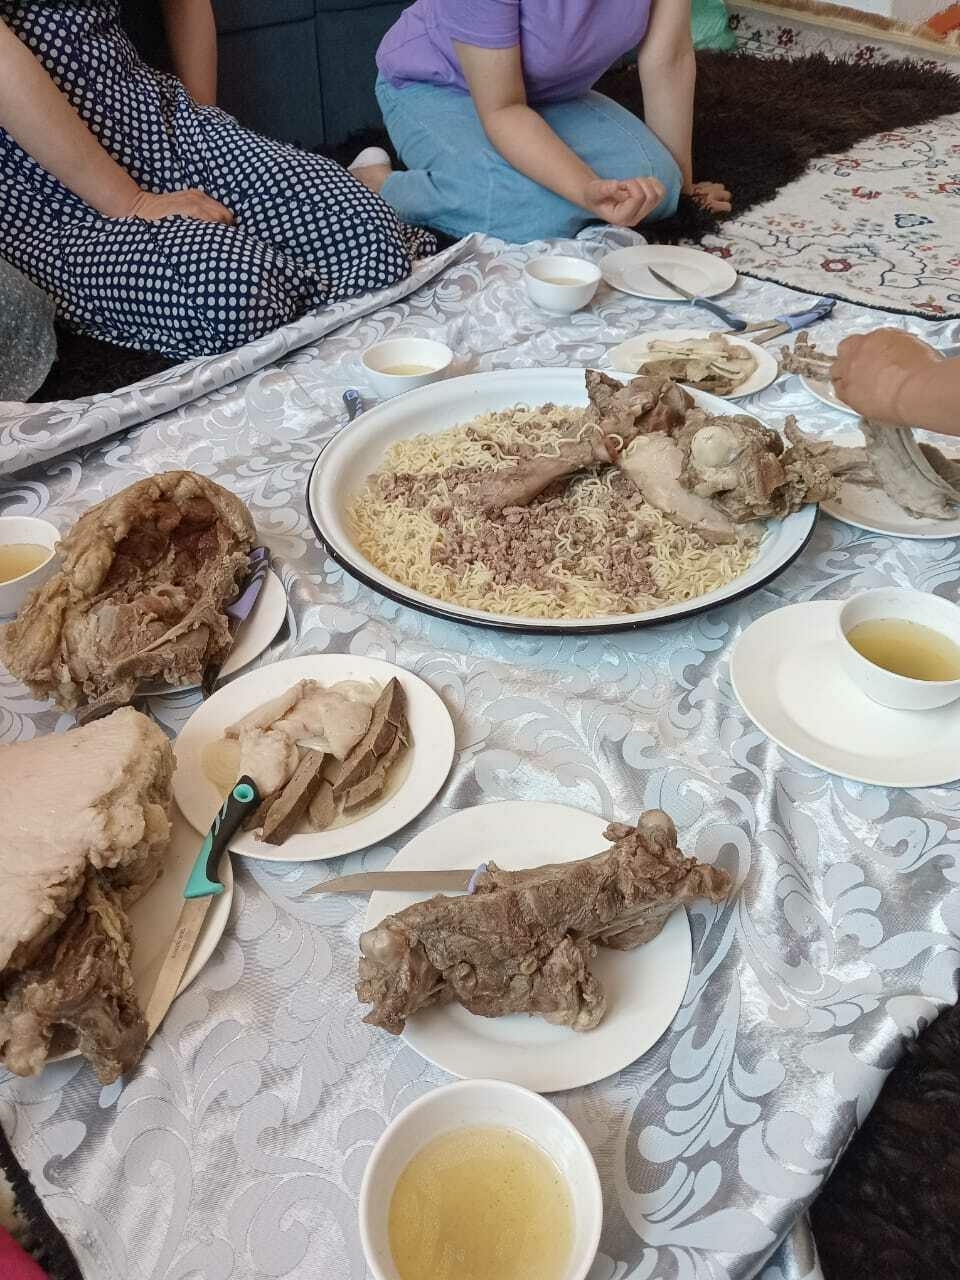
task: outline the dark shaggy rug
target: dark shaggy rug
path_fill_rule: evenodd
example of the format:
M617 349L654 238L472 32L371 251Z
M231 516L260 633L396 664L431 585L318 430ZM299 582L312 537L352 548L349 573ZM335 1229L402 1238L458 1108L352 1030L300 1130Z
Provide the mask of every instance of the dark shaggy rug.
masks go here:
M758 58L745 53L700 52L694 145L696 173L705 178L725 182L733 194L737 214L767 200L802 173L812 158L845 150L878 131L908 127L960 109L960 79L940 69L910 61L874 65L832 60L818 54L790 60ZM70 399L123 387L173 364L158 355L128 350L65 332L60 328L60 357L34 400ZM700 239L717 228L718 222L686 199L675 218L643 229L651 239L669 242ZM638 114L642 114L642 96L634 67L611 72L597 87ZM370 131L327 153L347 164L364 144L389 145L383 131Z
M960 1006L946 1011L907 1049L907 1055L891 1075L875 1107L845 1153L810 1212L826 1280L957 1280L960 1270Z

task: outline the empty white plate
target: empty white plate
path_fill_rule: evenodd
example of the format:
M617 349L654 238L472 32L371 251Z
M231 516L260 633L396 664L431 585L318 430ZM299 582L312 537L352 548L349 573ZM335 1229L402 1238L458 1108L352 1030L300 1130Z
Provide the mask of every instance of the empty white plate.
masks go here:
M632 374L645 372L643 362L653 343L660 340L683 341L710 337L718 331L694 330L663 330L646 332L619 345L608 354L612 368L621 372ZM732 393L720 398L737 399L757 393L773 383L779 374L778 362L771 352L759 345L732 333L723 333L724 337L734 344L747 349L757 361L757 367L748 379Z
M619 951L600 947L591 967L602 983L609 1002L602 1022L590 1032L577 1032L522 1013L491 1019L472 1014L458 1004L423 1010L408 1020L403 1038L428 1061L461 1078L503 1080L543 1093L582 1087L619 1071L648 1051L670 1025L685 994L693 951L686 911L677 909L654 940L631 951ZM476 866L489 859L508 870L581 859L603 850L610 844L602 837L608 821L584 811L552 803L515 801L488 803L457 812L418 835L390 862L391 871ZM370 898L365 925L367 929L415 902L432 897L429 893L375 893Z
M253 832L238 832L231 843L232 851L264 860L286 862L323 860L353 852L383 840L415 818L431 802L445 781L454 757L455 739L452 720L440 696L418 676L382 660L346 654L317 654L269 664L236 679L202 703L187 722L174 744L177 766L174 781L174 794L186 818L200 832L206 833L223 797L206 775L202 766L203 748L222 737L226 728L302 679L314 679L328 685L349 680L375 680L382 685L395 675L405 691L412 741L407 772L401 784L376 807L359 815L354 821L318 833L296 833L279 846L259 842Z
M909 539L930 540L960 537L960 511L948 521L914 517L905 511L881 489L843 483L838 498L819 504L823 512L844 523L866 531ZM858 433L849 433L836 438L833 442L845 446L863 445L863 437ZM958 458L957 450L946 449L948 456Z
M599 264L604 280L612 287L622 292L643 298L678 303L684 299L652 277L647 267L652 266L690 292L709 299L728 290L736 283L737 273L728 261L700 250L668 245L639 245L615 251L603 258Z
M828 772L859 782L889 787L916 788L948 784L960 778L960 703L929 711L895 711L876 704L845 675L838 658L838 617L843 601L796 604L779 609L757 620L741 634L731 653L730 672L734 691L745 712L770 739L802 760Z

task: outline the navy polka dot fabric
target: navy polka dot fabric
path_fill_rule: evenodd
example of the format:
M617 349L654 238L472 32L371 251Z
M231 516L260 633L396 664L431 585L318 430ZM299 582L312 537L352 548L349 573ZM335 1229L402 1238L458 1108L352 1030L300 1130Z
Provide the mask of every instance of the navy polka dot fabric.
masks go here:
M198 187L234 211L233 227L176 216L156 222L105 218L66 189L0 129L0 254L56 299L59 317L79 331L113 342L181 358L230 350L325 304L388 285L408 275L413 259L435 250L430 234L404 226L385 202L333 162L250 132L220 109L196 105L176 78L146 67L119 26L115 1L49 5L0 0L0 15L43 64L103 146L145 190L158 193Z

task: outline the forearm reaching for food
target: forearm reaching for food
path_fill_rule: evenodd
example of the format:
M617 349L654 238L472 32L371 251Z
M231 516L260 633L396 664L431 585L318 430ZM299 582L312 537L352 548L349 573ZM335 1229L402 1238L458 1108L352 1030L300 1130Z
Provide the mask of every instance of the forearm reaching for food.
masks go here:
M175 214L221 222L233 221L230 211L200 191L184 191L160 195L143 191L125 170L102 147L29 48L0 19L0 126L38 163L78 197L107 217L134 216L152 220Z
M649 28L638 55L638 71L643 93L644 121L671 153L681 171L684 191L712 212L728 212L731 208L731 194L720 183L694 182L692 149L696 64L691 32L689 0L655 0Z
M650 215L665 197L665 188L658 179L644 175L621 181L600 179L527 103L519 46L506 49L487 49L456 43L455 48L481 123L492 145L519 172L606 222L631 227Z
M164 24L174 70L195 102L201 105L215 105L217 98L217 79L218 65L216 24L210 0L162 0Z
M866 419L879 424L920 428L960 437L960 358L949 359L913 335L897 329L880 329L864 335L851 336L840 343L836 359L831 369L831 378L839 396Z

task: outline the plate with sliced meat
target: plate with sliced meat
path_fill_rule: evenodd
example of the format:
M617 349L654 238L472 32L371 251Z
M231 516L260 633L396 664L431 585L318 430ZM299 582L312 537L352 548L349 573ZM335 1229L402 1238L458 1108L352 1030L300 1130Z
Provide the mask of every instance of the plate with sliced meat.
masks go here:
M649 810L634 824L609 824L597 815L550 802L493 802L457 812L419 834L394 858L389 870L429 870L477 866L473 892L458 896L379 891L371 896L360 946L358 996L369 1024L402 1037L424 1058L459 1077L505 1080L543 1093L585 1086L623 1069L650 1049L669 1027L685 997L693 947L685 904L714 915L733 889L729 873L685 856L677 847L677 832L667 813Z
M455 621L520 631L581 634L631 629L689 615L729 602L768 583L797 557L812 534L824 472L811 463L804 442L792 443L715 396L660 377L633 377L572 368L507 370L448 379L375 406L329 443L317 459L308 486L308 509L319 539L333 558L358 580L406 605Z
M418 676L382 660L341 654L319 654L278 662L236 679L201 705L184 727L175 744L177 763L173 789L181 810L197 831L204 832L238 776L252 776L262 797L260 807L230 846L235 852L271 861L313 861L342 856L385 839L417 816L442 788L454 758L455 738L451 717L439 695Z

